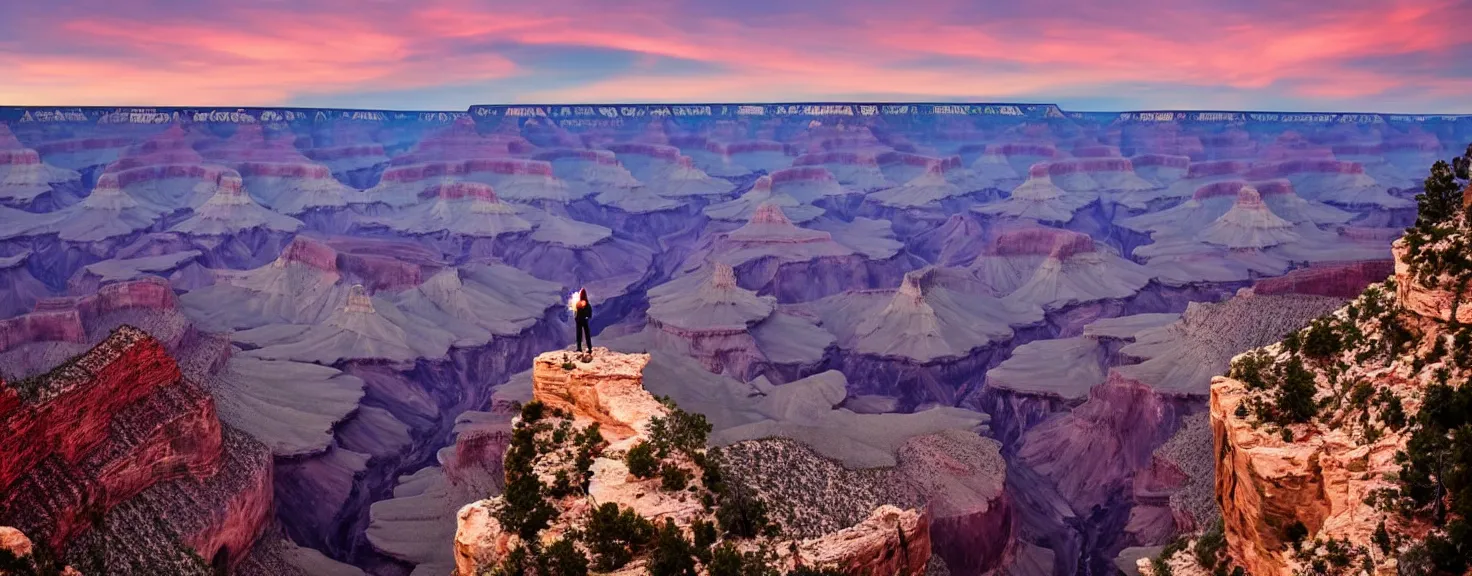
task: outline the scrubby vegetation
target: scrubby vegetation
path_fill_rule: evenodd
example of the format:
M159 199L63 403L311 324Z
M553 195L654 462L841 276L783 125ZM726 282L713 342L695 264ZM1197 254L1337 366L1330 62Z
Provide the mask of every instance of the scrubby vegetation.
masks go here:
M496 565L483 572L494 576L577 576L623 569L639 560L652 576L695 576L703 571L713 576L784 576L776 567L778 556L769 549L769 539L782 535L780 528L768 518L767 504L749 488L724 477L720 450L705 448L711 426L702 415L684 412L664 398L669 414L651 420L649 441L636 444L621 455L631 474L642 479L658 478L661 491L688 491L704 503L708 514L684 529L668 519L659 525L616 503L601 503L551 544L541 544L542 532L557 520L558 508L552 504L560 499L586 495L593 461L607 448L596 424L576 430L570 415L535 401L522 406L505 459L506 487L494 514L504 529L520 537L512 550ZM841 573L827 568L799 567L785 576L837 576ZM757 551L739 552L737 542L756 542ZM543 478L554 478L549 486Z
M1376 490L1365 501L1387 515L1376 524L1370 541L1359 547L1342 540L1320 540L1299 522L1282 527L1281 540L1293 543L1306 573L1333 575L1372 572L1377 563L1395 557L1401 574L1464 575L1472 566L1472 382L1472 327L1456 322L1457 303L1468 297L1466 286L1472 278L1472 222L1463 209L1472 149L1467 156L1434 164L1418 198L1418 220L1405 234L1406 263L1416 284L1454 293L1450 319L1425 318L1400 309L1397 291L1408 289L1391 280L1370 287L1345 308L1315 320L1305 329L1286 335L1280 343L1237 357L1227 375L1243 383L1249 393L1234 415L1293 442L1292 426L1312 424L1307 433L1343 431L1363 445L1391 440L1405 446L1395 457L1400 470L1383 478L1393 487ZM1199 559L1204 567L1211 540L1203 536Z

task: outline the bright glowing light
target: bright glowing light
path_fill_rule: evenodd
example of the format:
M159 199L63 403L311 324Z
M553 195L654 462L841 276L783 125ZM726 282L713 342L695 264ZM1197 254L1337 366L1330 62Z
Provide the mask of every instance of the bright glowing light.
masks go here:
M579 290L575 290L570 293L568 298L567 305L569 311L576 311L578 301L579 301Z

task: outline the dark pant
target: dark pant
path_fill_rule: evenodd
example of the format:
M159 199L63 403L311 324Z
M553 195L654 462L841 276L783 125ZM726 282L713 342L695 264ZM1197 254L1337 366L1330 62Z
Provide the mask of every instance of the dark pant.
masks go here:
M577 345L579 350L583 350L583 343L586 339L588 352L592 350L591 333L588 320L578 320L576 323L576 333Z

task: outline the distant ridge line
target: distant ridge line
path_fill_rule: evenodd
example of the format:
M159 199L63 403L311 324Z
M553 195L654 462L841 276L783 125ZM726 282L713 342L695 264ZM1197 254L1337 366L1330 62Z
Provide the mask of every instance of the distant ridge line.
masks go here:
M412 121L429 122L452 122L461 118L591 118L800 117L871 117L990 116L1035 119L1067 119L1112 122L1285 122L1333 124L1342 123L1371 124L1390 122L1455 122L1472 117L1466 114L1402 114L1354 112L1198 110L1068 111L1055 104L1012 102L858 102L817 101L778 103L627 103L605 104L498 104L474 105L462 111L287 107L125 107L103 106L0 106L0 122L162 124L180 120L200 122L309 124L345 120L380 122Z

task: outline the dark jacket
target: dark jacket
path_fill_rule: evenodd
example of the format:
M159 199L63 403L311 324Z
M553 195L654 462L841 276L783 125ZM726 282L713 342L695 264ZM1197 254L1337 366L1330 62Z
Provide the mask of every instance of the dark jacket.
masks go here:
M591 319L592 311L592 307L590 302L580 302L580 305L577 307L575 317L579 321L586 321Z

